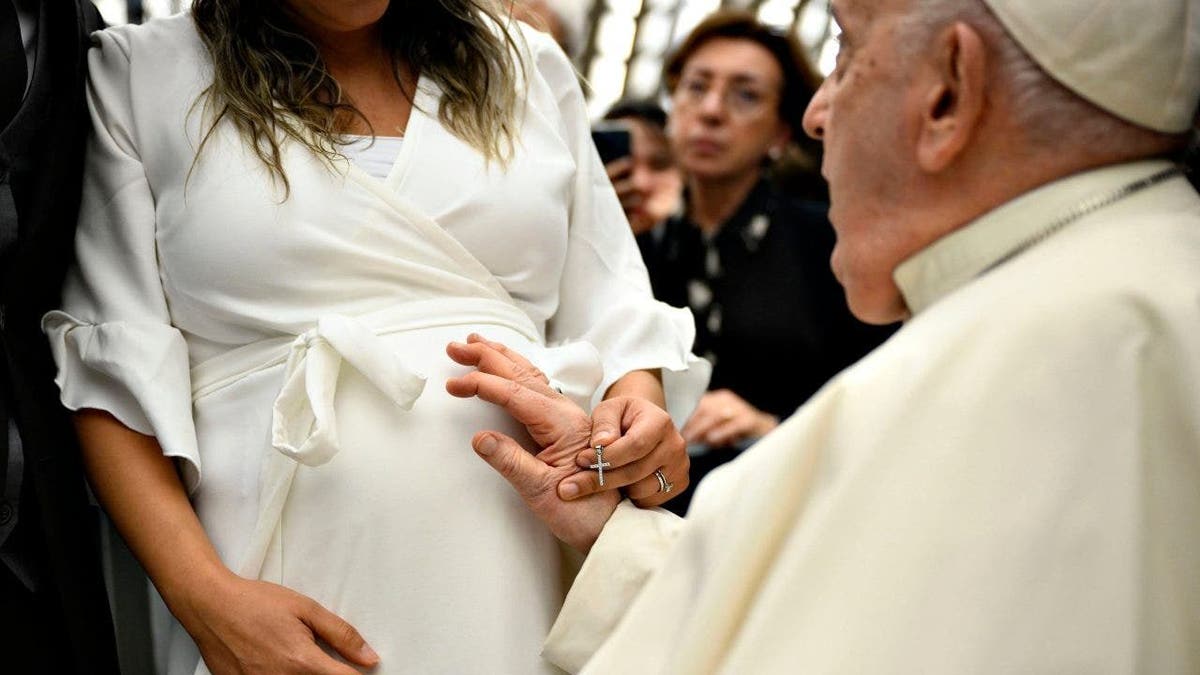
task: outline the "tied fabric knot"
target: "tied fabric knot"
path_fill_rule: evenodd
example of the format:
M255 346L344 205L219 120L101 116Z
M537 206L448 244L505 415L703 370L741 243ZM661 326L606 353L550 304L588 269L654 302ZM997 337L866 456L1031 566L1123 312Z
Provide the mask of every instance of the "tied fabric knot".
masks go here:
M275 449L297 462L310 466L319 466L329 461L339 450L334 403L342 362L348 363L402 410L409 411L423 391L426 377L407 368L381 338L360 322L341 315L329 315L319 319L317 327L295 338L290 348L282 387L273 407L272 426L272 444Z

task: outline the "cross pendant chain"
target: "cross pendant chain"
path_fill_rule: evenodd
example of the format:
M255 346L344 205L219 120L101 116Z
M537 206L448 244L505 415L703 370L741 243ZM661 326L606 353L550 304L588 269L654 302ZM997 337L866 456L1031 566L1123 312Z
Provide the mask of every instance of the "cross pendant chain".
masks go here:
M588 467L592 469L598 470L598 481L600 486L603 487L605 483L604 470L611 467L610 463L605 461L603 457L604 447L603 445L596 445L594 448L596 455L596 462Z

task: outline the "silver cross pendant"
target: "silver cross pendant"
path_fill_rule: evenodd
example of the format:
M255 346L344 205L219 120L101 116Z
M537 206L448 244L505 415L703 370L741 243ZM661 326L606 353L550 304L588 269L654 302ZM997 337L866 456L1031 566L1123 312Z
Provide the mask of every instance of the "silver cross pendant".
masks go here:
M610 463L605 461L603 457L604 446L599 444L593 447L596 453L596 463L589 466L590 469L598 470L598 481L600 486L603 487L605 483L604 474L604 470L611 467Z

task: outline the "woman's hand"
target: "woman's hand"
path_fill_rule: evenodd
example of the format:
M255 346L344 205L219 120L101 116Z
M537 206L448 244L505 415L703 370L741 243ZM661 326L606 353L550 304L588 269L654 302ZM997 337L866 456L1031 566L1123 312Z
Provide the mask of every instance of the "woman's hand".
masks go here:
M199 590L179 617L199 648L206 665L214 675L272 673L294 673L329 675L357 675L360 670L339 662L324 651L317 641L324 642L350 663L369 669L378 664L379 658L354 627L313 600L282 586L262 581L244 579L230 573L220 582Z
M762 437L779 425L779 418L756 408L727 388L708 392L702 397L696 409L681 431L688 444L702 444L716 448L731 446L748 439Z
M666 411L647 399L631 396L619 396L602 401L592 413L592 444L577 457L577 464L582 468L596 463L595 444L604 445L603 458L613 466L605 471L605 485L601 487L596 473L585 473L565 479L559 493L566 499L584 497L612 487L624 487L627 494L634 503L643 508L661 505L688 488L690 463L685 442ZM662 483L655 471L662 473Z
M380 661L354 628L310 599L278 585L238 577L222 563L191 506L171 458L165 456L156 439L134 432L105 411L82 409L73 415L81 443L82 456L92 489L172 611L197 644L208 668L215 674L294 673L329 675L353 675L359 671L330 657L316 641L323 641L351 663L370 669Z

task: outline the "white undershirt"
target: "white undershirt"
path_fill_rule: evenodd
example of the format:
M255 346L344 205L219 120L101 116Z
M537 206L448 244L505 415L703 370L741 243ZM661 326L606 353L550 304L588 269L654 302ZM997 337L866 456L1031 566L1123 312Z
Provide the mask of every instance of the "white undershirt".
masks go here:
M351 142L341 145L341 152L349 159L370 175L383 180L388 176L398 157L404 137L388 136L377 136L372 140L371 136L351 135L344 137Z

